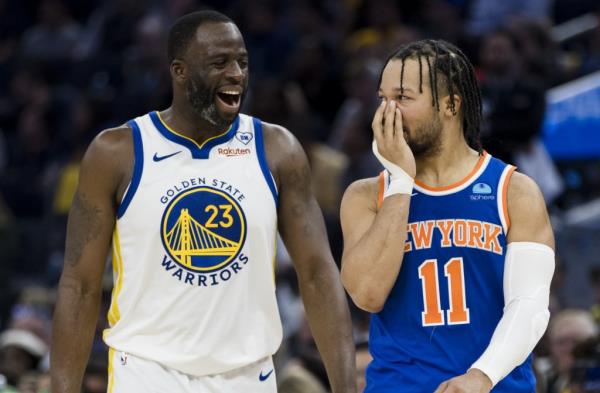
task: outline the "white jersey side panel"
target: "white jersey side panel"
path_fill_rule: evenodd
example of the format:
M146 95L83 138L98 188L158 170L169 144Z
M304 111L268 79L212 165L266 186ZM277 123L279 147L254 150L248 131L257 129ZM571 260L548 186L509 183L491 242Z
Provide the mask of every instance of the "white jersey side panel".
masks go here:
M120 208L113 241L113 264L115 272L115 287L109 316L110 328L105 331L104 338L107 345L114 349L158 362L168 367L196 376L215 374L242 367L274 353L282 340L282 329L275 296L274 267L277 228L276 191L264 157L260 121L241 114L228 132L200 146L166 127L155 111L134 120L133 126L136 157L133 179Z

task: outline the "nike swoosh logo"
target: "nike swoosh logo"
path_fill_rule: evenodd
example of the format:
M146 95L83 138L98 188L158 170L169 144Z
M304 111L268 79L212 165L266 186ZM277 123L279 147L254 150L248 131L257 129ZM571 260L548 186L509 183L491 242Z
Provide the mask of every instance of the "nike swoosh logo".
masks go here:
M267 374L263 375L262 370L261 371L259 375L259 379L260 381L264 381L269 378L269 377L273 372L275 370L271 369Z
M177 152L170 154L162 156L158 156L158 153L155 153L153 157L153 161L156 162L158 162L171 157L180 153L181 153L181 151L177 151Z
M418 193L412 193L411 196L419 195L418 194Z

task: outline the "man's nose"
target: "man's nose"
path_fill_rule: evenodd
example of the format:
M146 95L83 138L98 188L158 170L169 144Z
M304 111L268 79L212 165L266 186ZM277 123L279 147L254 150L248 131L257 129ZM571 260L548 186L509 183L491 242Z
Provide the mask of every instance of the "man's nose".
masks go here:
M244 74L242 69L237 61L233 61L227 68L225 76L229 79L236 82L241 82L243 78Z

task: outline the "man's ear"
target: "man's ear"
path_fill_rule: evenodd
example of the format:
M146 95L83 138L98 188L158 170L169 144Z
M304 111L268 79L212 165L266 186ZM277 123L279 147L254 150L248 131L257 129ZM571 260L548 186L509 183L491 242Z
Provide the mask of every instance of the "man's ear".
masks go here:
M461 97L456 94L453 95L454 101L454 108L452 104L451 96L444 96L440 103L440 107L443 111L444 116L453 117L457 115L460 111L462 103Z
M170 67L170 71L172 79L178 83L184 83L187 78L187 66L184 61L175 59L171 62Z

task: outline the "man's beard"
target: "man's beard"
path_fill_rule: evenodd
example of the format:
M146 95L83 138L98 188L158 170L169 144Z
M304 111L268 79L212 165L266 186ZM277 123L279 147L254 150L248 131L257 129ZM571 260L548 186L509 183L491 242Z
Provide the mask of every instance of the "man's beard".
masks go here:
M186 96L194 112L217 128L225 128L229 126L232 121L223 117L219 112L216 105L216 90L211 90L203 80L199 77L190 78L186 88Z
M434 114L431 120L413 129L405 127L405 136L407 143L415 157L424 157L433 155L437 153L441 150L441 137L442 127L441 120Z

